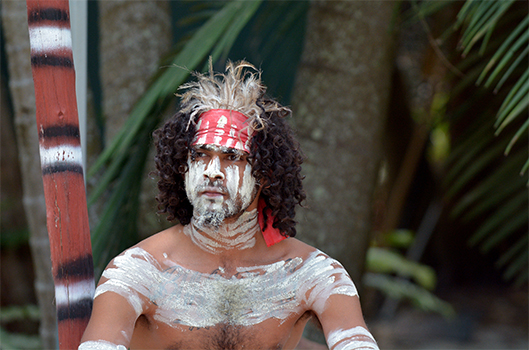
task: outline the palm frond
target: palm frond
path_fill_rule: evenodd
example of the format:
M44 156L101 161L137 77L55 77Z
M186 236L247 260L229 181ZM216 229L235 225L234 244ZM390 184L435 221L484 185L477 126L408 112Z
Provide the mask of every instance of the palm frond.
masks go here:
M507 0L503 1L466 1L458 15L458 19L455 26L460 26L464 27L460 44L463 50L463 55L467 54L479 40L483 39L495 29L498 22L502 17L506 13L516 0Z
M527 280L528 261L522 253L528 251L527 240L527 186L529 182L525 173L529 167L529 154L526 146L529 123L529 68L526 63L529 52L529 18L528 3L514 0L498 1L483 1L467 0L462 4L454 24L446 33L460 33L459 47L464 57L457 67L465 75L457 80L451 92L451 102L449 112L452 128L459 130L457 134L453 133L452 150L448 162L448 171L445 178L447 197L456 200L451 213L453 218L459 217L468 222L475 222L475 228L470 236L470 243L478 245L484 253L495 249L500 255L498 266L504 268L504 277L518 282ZM431 2L421 2L419 7L432 8Z
M461 177L463 179L468 181L470 176L477 184L467 189L464 194L455 206L452 213L453 216L457 216L470 207L477 204L495 192L499 185L504 179L516 174L516 172L527 157L527 153L523 149L518 152L516 156L508 157L504 158L500 166L495 167L494 166L493 160L497 159L496 154L501 154L502 145L501 143L492 149L493 152L487 152L478 160L472 163ZM476 162L481 167L494 167L494 171L487 171L487 175L482 181L475 181L476 176L481 173L483 169L477 169L473 166ZM458 179L454 186L459 186L463 187Z
M527 41L529 37L529 33L527 29L529 25L529 17L526 17L518 26L503 42L501 47L496 50L494 54L485 67L477 81L477 84L481 84L484 79L494 66L496 66L495 70L490 75L488 79L484 84L485 87L489 87L496 78L500 71L505 68L505 67L509 61L515 54ZM519 59L520 59L527 55L522 53L514 64L509 67L513 69L517 67L520 62ZM512 72L512 70L505 74L495 90L497 91L501 85L501 84ZM518 36L518 39L513 44L513 42Z
M479 76L476 83L481 84L488 77L484 84L487 88L497 81L495 89L496 93L516 71L521 70L522 74L518 76L517 81L497 114L496 133L498 134L510 123L516 118L525 116L529 120L527 111L529 104L529 66L521 64L526 60L529 53L529 16L526 3L521 5L514 0L506 1L466 1L459 14L456 25L465 27L461 39L461 44L464 55L468 54L476 43L483 39L483 45L479 53L484 54L488 40L485 40L486 36L491 36L494 30L499 26L512 26L513 20L516 24L506 37L501 37L503 44L496 50ZM504 153L509 154L513 144L519 139L519 134L525 130L520 129L511 140ZM522 7L513 8L515 4Z

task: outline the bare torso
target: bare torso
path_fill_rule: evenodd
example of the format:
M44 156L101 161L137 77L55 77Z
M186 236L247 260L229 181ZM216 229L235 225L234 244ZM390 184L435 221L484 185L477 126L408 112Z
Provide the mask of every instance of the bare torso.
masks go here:
M280 325L272 320L266 321L257 326L245 326L225 324L220 324L212 327L196 328L183 326L179 327L171 327L165 324L158 322L147 316L141 316L136 323L134 334L131 342L130 349L233 349L292 349L298 343L305 325L309 318L308 313L296 320L292 319Z
M225 260L221 254L212 259L211 255L197 248L182 232L182 226L175 226L140 243L115 259L112 266L106 269L103 280L115 281L100 285L98 295L118 293L129 300L137 300L130 305L141 304L141 310L136 306L138 314L130 344L130 349L187 349L191 348L220 349L293 349L301 337L304 327L312 315L307 301L318 278L317 270L326 270L334 261L315 249L295 239L288 239L272 247L256 245L255 249L266 249L266 255L251 250L235 259L232 254ZM128 290L115 287L116 283L128 286Z

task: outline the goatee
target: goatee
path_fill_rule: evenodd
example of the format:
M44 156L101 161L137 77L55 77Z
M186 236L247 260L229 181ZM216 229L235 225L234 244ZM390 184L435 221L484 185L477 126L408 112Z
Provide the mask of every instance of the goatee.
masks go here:
M218 231L224 220L226 216L224 210L218 211L214 211L205 209L207 210L197 210L194 214L195 225L199 227L206 227Z

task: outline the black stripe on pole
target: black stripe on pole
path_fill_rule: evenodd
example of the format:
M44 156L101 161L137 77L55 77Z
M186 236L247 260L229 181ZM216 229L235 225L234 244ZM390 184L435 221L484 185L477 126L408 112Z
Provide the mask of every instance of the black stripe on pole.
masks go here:
M69 24L69 13L64 10L53 8L42 9L36 10L31 12L28 17L28 21L30 24L37 23L41 21L48 21L65 22Z
M45 128L39 133L39 137L45 139L61 137L69 137L78 138L80 137L79 128L74 125L66 125L62 126L53 126Z
M63 306L59 306L57 309L57 318L59 322L71 319L80 319L89 318L91 314L92 308L92 303L93 303L91 298L84 298L72 304Z
M45 175L55 174L59 173L68 172L84 175L83 171L83 167L81 165L71 164L62 164L58 163L56 164L48 165L43 167L42 170L42 174Z
M73 63L71 58L65 57L56 56L48 54L43 54L39 55L31 55L31 62L32 66L37 67L51 66L54 67L73 68Z
M67 276L69 277L84 278L93 278L93 259L91 254L87 254L87 255L71 261L62 264L58 266L55 276L56 280L60 280Z

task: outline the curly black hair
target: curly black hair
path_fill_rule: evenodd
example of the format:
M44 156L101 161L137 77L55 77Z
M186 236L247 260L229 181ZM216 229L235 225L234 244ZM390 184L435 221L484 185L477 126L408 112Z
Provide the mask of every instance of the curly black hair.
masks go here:
M292 129L285 119L290 111L286 108L271 112L266 112L264 106L271 104L279 105L276 101L263 96L256 103L262 110L261 117L264 122L264 127L260 130L253 133L248 160L252 166L252 174L263 186L260 196L265 200L266 206L264 213L266 222L268 212L274 217L273 227L278 229L286 237L294 237L296 233L295 209L297 205L301 205L306 196L302 186L301 164L304 158ZM180 111L166 122L163 126L154 132L156 147L155 163L156 167L156 172L159 177L158 183L159 195L156 197L160 214L167 214L167 220L172 221L178 220L184 226L190 222L193 212L193 208L186 195L184 179L184 174L188 169L187 162L190 146L193 142L196 131L194 124L189 124L190 115Z

